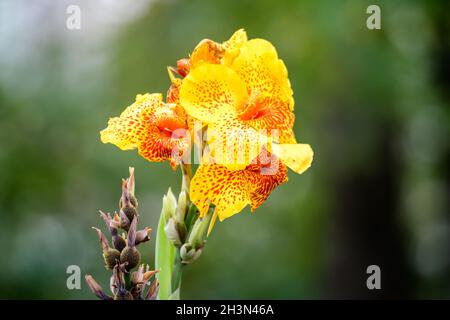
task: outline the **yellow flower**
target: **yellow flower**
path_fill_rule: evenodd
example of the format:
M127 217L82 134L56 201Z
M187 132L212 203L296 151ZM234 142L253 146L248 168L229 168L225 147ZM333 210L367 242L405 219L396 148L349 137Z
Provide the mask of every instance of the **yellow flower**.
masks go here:
M240 211L249 203L255 209L264 201L275 187L286 181L286 165L298 173L302 173L311 165L313 154L311 147L306 144L297 144L292 128L294 123L294 102L286 68L283 61L279 59L276 50L268 41L261 39L248 40L244 30L239 30L227 41L221 44L208 40L201 41L190 57L190 70L182 81L179 93L179 102L189 115L205 123L208 128L208 157L213 159L212 163L201 165L192 181L191 188L191 199L199 209L202 217L206 213L210 204L216 205L215 213L222 220ZM279 172L272 175L264 175L260 173L262 167L259 158L265 147L270 153L270 159L280 159L278 168Z
M162 94L147 94L141 95L137 95L134 103L126 108L119 117L111 118L108 123L108 127L101 132L101 141L104 143L111 143L123 150L138 149L140 155L150 161L158 162L166 160L170 161L171 166L175 169L179 160L189 147L189 142L187 138L187 133L186 114L177 104L162 102Z
M191 70L183 81L179 93L180 103L189 115L207 124L210 135L209 142L217 141L218 148L213 148L212 153L216 161L232 169L241 169L252 162L264 145L268 143L268 149L277 156L289 167L298 173L305 171L311 164L313 154L309 145L297 144L292 128L295 117L292 111L294 107L292 92L285 65L278 57L276 50L268 41L262 39L242 40L247 38L235 34L231 39L238 38L242 41L231 41L240 45L231 45L230 53L220 45L211 45L209 40L202 41L197 47L191 57ZM218 46L220 54L215 51ZM256 152L250 152L256 147ZM239 34L245 32L240 29Z

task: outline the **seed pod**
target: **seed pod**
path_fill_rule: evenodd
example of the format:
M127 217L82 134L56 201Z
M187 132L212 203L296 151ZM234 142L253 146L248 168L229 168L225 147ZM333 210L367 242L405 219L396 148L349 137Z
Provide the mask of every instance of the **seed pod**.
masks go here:
M118 235L112 237L112 241L114 248L121 252L126 246L126 242L124 238L122 236Z
M116 264L120 259L121 252L116 249L110 248L109 248L103 251L103 253L104 263L105 261L105 267L112 270Z
M121 208L121 209L128 219L128 220L132 221L137 214L137 212L136 208L130 205L127 205Z
M123 263L127 263L125 267L127 271L131 270L132 269L140 263L141 256L140 252L135 248L137 247L130 247L128 246L124 248L120 254L120 262Z
M132 206L136 208L138 207L138 203L137 199L134 195L130 193L129 196L129 202ZM125 204L122 200L122 196L119 201L119 208L122 208Z

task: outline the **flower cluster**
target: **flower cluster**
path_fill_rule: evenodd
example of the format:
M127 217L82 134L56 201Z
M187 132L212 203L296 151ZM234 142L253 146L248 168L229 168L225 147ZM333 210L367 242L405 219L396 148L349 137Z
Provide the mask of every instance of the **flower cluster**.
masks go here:
M242 29L235 32L228 41L220 43L207 39L201 41L194 49L190 57L178 60L175 67L168 68L171 83L164 101L162 94L149 94L137 95L136 100L119 117L111 118L106 129L101 132L101 142L114 144L124 150L137 148L140 155L151 161L161 161L168 160L174 169L180 164L190 163L192 147L200 148L201 152L198 169L193 177L188 191L190 200L198 209L200 218L205 217L213 205L215 209L210 226L210 231L217 216L221 221L241 211L249 204L252 212L261 205L275 188L286 181L288 168L299 174L308 169L312 163L313 151L309 145L297 143L293 129L295 119L293 94L285 65L270 42L262 39L248 40L246 32Z
M93 227L99 237L106 269L112 270L110 285L112 296L107 295L91 275L86 275L86 281L92 292L101 299L106 300L139 300L144 299L155 300L157 296L159 285L158 280L150 281L157 272L149 269L148 265L140 264L141 259L141 255L137 247L140 244L149 241L151 229L147 227L142 230L137 230L138 214L137 210L138 204L137 200L134 194L135 184L134 169L130 167L130 175L128 179L122 179L122 192L119 204L119 214L115 213L113 217L108 213L100 212L100 216L104 221L111 237L111 245L105 235L100 229ZM151 286L145 294L145 290L148 285ZM123 230L123 235L119 234L119 230ZM136 271L130 272L136 267Z

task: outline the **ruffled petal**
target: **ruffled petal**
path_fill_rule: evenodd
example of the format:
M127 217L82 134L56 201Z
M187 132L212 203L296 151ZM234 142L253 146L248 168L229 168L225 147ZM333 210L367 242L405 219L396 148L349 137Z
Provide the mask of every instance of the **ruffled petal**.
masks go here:
M293 110L294 106L293 94L289 80L287 70L282 60L278 58L276 50L270 42L262 39L252 39L243 44L238 55L234 60L231 67L246 84L249 94L253 91L257 90L260 94L275 97L288 106L289 110Z
M183 155L189 148L189 135L186 122L186 115L183 109L176 104L162 102L162 94L146 94L144 95L138 95L135 102L130 106L118 117L109 119L107 128L101 132L101 139L103 143L112 143L124 150L138 148L139 154L150 161L158 162L168 160L174 169L178 162Z
M119 117L110 118L108 122L108 127L101 132L101 141L104 143L111 143L123 150L128 150L136 148L141 140L146 136L149 124L142 121L140 116L145 109L151 113L163 105L161 94L149 94L147 93L143 95L138 94L134 103L126 108Z
M224 50L220 44L209 39L204 39L198 44L192 53L189 60L191 70L199 66L204 63L220 64L221 60L224 55Z

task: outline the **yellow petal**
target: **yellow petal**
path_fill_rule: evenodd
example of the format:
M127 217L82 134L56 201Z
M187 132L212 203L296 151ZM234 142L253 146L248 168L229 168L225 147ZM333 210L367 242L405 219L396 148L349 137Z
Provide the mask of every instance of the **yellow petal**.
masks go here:
M252 39L241 46L239 55L235 58L231 66L246 84L247 90L249 93L255 90L259 90L260 94L272 96L287 104L289 109L293 110L294 105L293 94L289 80L287 70L282 60L278 58L276 50L270 42L262 39Z
M246 168L261 152L263 148L268 142L270 138L256 130L243 121L231 114L224 114L219 121L209 125L207 131L207 146L210 154L216 163L226 167L230 170L241 170Z
M225 41L222 45L222 47L224 50L223 62L225 65L229 65L233 62L234 58L238 56L241 48L243 44L247 42L247 35L244 29L239 29L231 36L229 40Z
M138 148L139 154L150 161L159 162L168 159L174 169L182 155L189 149L188 131L185 112L178 105L170 103L163 103L161 94L146 94L144 95L137 95L135 103L126 108L119 117L111 118L108 123L108 127L101 132L101 139L103 143L110 143L114 144L123 150Z
M204 39L198 44L192 53L189 60L191 70L199 66L203 63L219 64L224 54L224 50L220 44L213 41L209 39Z
M313 158L313 151L309 144L271 144L271 152L281 159L281 161L296 173L300 174L307 170L311 165Z
M244 103L247 97L245 85L235 72L226 66L211 64L203 64L190 72L183 81L180 92L180 103L189 115L207 124L219 121L224 114L237 114L236 108Z
M249 189L247 184L246 175L239 171L229 171L223 166L212 164L201 164L197 170L191 182L190 189L190 195L192 202L196 205L200 212L200 217L206 216L210 203L216 205L215 211L221 221L241 211L246 205L251 203L248 191Z
M149 94L147 93L143 95L137 95L134 103L126 108L119 117L110 118L108 122L108 127L101 132L101 141L104 143L111 143L123 150L128 150L136 148L139 142L146 133L146 124L141 119L141 115L144 110L152 112L157 108L163 104L161 94Z
M293 112L289 109L289 105L283 102L277 97L266 94L261 94L258 90L254 90L244 105L240 114L239 113L239 118L255 129L267 131L266 135L271 135L274 142L279 143L296 143L295 135L292 129L294 124L295 116Z

